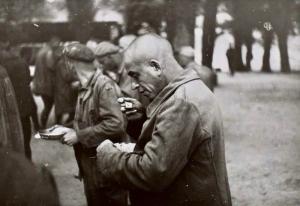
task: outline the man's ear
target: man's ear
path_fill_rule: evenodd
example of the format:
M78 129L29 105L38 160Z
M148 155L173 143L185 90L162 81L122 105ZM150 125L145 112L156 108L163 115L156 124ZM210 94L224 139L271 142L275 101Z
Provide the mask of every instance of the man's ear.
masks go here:
M156 71L160 71L161 70L161 66L159 62L157 60L153 59L151 59L149 63L151 67L154 67Z

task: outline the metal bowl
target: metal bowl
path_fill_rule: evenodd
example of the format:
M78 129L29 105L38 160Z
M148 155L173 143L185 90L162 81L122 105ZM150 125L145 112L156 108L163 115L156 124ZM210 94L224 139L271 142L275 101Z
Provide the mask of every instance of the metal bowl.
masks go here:
M54 125L53 127L41 130L39 130L39 133L42 139L54 140L58 140L62 138L67 131L66 131L68 128L58 125Z

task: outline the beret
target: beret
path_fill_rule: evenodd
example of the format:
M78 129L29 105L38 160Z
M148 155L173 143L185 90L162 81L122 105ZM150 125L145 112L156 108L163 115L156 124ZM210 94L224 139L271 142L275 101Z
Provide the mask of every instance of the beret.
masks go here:
M184 46L182 47L181 48L179 54L185 56L190 57L194 57L194 49L192 47L188 46Z
M63 54L67 57L71 59L72 59L85 62L93 62L95 58L93 51L86 46L82 44L75 42L76 43L71 43L65 46L64 49Z
M102 41L104 42L99 43L96 48L95 51L95 55L98 57L103 57L110 54L118 53L120 51L120 47L117 46L107 41Z

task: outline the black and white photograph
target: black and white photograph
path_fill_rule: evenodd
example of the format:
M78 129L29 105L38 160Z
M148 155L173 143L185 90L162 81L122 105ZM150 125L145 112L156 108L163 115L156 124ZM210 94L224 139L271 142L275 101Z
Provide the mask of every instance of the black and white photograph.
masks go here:
M0 206L300 206L300 0L0 0Z

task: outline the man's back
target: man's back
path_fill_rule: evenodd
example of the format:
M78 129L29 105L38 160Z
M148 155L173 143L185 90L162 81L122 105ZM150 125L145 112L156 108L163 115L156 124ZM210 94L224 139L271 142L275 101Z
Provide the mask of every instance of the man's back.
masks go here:
M53 53L50 47L48 46L43 46L45 47L41 48L37 54L36 58L35 67L35 72L33 82L33 92L39 95L44 95L53 96L53 80L54 76L53 69L54 62Z
M166 145L157 147L164 147L165 153L168 154L172 151L172 157L166 156L164 160L166 165L159 165L162 167L171 164L175 164L165 177L147 181L166 186L158 187L160 192L154 193L138 190L133 192L133 202L137 205L141 204L145 199L149 200L149 205L207 205L211 206L218 205L231 205L230 192L228 184L226 167L225 164L223 130L220 112L213 95L202 82L193 71L185 71L185 74L174 82L168 85L163 91L164 95L158 97L164 101L156 104L150 104L150 109L148 110L149 118L145 124L140 138L137 144L137 152L143 152L149 149L146 145L154 133L159 133L164 140L160 141ZM184 155L186 159L178 160L182 158ZM154 151L161 151L161 148Z
M34 103L32 100L32 94L30 88L30 82L31 80L29 68L27 64L21 57L11 54L9 58L5 59L4 64L3 64L6 69L11 81L14 88L15 93L18 106L21 118L27 116L31 114L34 108Z

